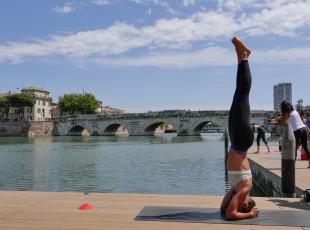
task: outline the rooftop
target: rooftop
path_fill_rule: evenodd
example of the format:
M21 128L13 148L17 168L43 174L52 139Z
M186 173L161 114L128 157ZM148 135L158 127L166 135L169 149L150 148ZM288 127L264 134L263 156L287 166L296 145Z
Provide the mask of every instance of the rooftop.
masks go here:
M0 93L0 97L2 97L10 95L9 93Z
M24 91L36 91L45 92L49 93L50 92L42 88L34 87L30 86L32 87L23 87L25 88L21 89L22 93Z
M105 110L110 110L111 111L123 113L125 111L120 109L119 109L108 106L103 106L102 109Z

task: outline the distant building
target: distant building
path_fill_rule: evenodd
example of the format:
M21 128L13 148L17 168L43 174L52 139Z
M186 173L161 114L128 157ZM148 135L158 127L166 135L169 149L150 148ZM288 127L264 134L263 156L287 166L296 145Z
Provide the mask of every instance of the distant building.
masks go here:
M285 100L291 103L292 103L292 83L280 83L276 85L274 85L274 91L273 89L274 97L274 110L276 111L280 111L280 104Z
M119 109L110 107L108 106L102 106L102 102L100 101L98 101L100 105L99 104L99 108L96 111L96 113L101 114L117 114L124 113L124 110ZM68 116L73 115L68 112L61 111L57 103L52 103L52 118L54 118L60 116ZM82 113L78 112L75 112L74 115L79 115Z
M0 93L0 97L10 96L9 95L11 94L9 93Z
M110 107L108 106L102 106L101 109L101 113L110 114L119 114L124 113L124 110L119 109Z
M2 112L0 115L0 117L2 120L4 119L12 121L31 121L29 120L38 121L43 121L51 119L51 107L52 99L49 95L49 91L48 91L44 89L33 87L22 88L21 92L28 95L33 96L35 99L35 103L33 107L17 108L11 107L7 115ZM12 94L10 93L0 93L0 97L8 96Z
M52 112L51 116L52 118L61 116L62 115L58 105L57 103L52 103L51 108Z
M21 92L29 95L35 97L36 101L33 107L29 109L29 107L24 109L24 119L27 120L41 121L50 120L52 116L52 99L49 95L49 91L46 90L41 88L33 87L26 87L21 90Z

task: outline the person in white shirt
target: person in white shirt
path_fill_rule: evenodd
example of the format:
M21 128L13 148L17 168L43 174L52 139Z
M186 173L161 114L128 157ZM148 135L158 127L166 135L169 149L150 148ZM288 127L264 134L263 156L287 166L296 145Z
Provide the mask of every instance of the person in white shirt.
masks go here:
M268 122L271 124L283 124L287 121L291 126L294 132L296 143L295 159L296 161L297 154L297 150L301 144L306 153L308 157L309 164L308 168L310 168L310 152L307 145L308 134L307 129L299 114L294 108L291 103L287 102L288 101L283 101L281 104L281 108L282 116L273 119L269 119Z

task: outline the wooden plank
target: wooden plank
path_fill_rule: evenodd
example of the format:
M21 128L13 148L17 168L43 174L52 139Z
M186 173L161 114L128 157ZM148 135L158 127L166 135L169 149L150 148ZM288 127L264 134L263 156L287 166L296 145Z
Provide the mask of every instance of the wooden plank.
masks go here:
M220 196L205 196L171 195L139 194L118 194L96 193L88 195L81 193L69 193L65 192L61 193L43 192L9 192L1 192L0 197L0 229L11 230L21 229L26 230L31 229L35 229L47 230L52 229L77 230L81 229L85 230L120 229L148 229L152 230L159 229L167 230L176 229L182 230L191 229L199 230L206 229L264 229L302 229L300 228L271 227L261 226L244 226L221 224L216 225L196 223L182 223L138 221L133 220L144 206L168 206L191 207L202 207L215 208L219 207L222 197ZM255 199L260 209L268 209L283 210L295 208L276 205L273 199L260 197ZM94 210L85 211L77 210L82 203L89 203L94 206ZM284 201L293 204L299 201L299 199L284 199Z

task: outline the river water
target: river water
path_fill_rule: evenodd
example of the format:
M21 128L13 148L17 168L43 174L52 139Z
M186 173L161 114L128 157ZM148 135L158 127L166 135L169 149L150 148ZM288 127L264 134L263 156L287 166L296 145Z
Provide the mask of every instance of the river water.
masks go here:
M42 138L6 137L0 139L0 190L47 191L109 192L134 193L179 194L224 195L227 188L224 165L224 142L219 138L185 137L54 137ZM260 195L258 191L253 194Z

